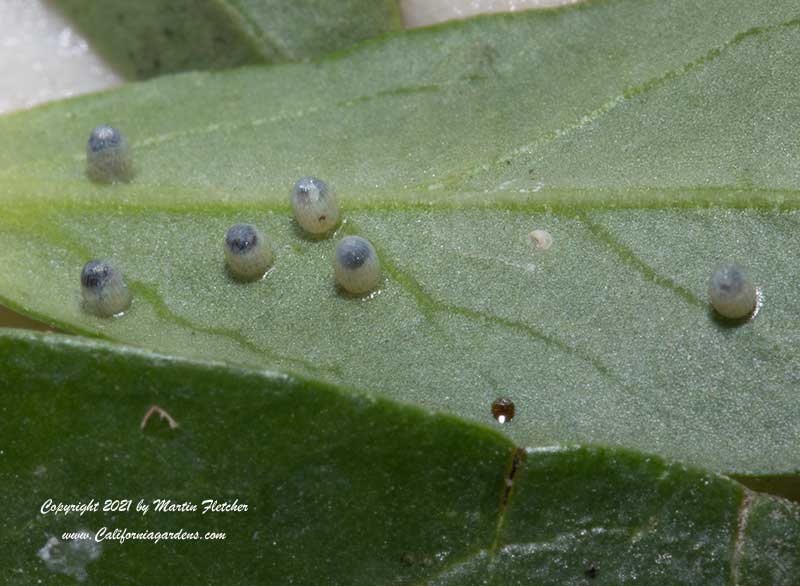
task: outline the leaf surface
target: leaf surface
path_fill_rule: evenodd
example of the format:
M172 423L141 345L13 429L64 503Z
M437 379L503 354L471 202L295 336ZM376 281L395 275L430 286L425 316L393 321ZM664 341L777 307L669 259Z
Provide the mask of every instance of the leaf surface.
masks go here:
M510 584L533 579L540 585L592 582L602 584L793 584L800 562L800 512L795 504L749 491L731 480L624 450L594 448L517 450L507 439L489 429L383 400L281 375L193 362L74 338L7 331L0 335L0 407L6 424L0 428L0 494L8 509L1 528L0 573L8 584L89 579L92 583L221 582L232 585L262 583L327 584ZM188 533L225 532L225 540L140 540L130 535L182 531ZM62 533L84 531L94 534L111 535L116 528L129 537L123 542L108 538L72 549ZM53 505L99 502L98 512L60 514L40 512L49 498ZM248 505L247 511L202 513L205 499ZM154 510L156 498L197 505L197 511L171 512ZM141 425L142 417L154 403L178 422L174 429L156 415ZM106 500L132 499L131 511L102 511ZM151 507L145 515L135 511L140 500Z
M516 403L517 417L501 429L519 444L596 443L625 446L740 476L772 478L798 484L800 300L797 266L800 172L799 10L794 2L603 0L553 11L486 17L394 36L318 63L174 76L0 120L0 296L6 303L57 326L168 353L287 371L487 423L493 399L506 396ZM342 296L334 286L331 263L335 240L305 240L290 216L288 193L295 179L312 173L336 186L345 220L338 234L359 233L376 244L386 277L378 295L362 300ZM99 121L112 121L130 135L138 173L131 184L96 186L84 177L84 135ZM110 258L125 272L136 297L131 311L121 319L99 320L81 309L78 274L91 257ZM706 301L707 278L718 265L732 260L746 266L763 293L763 305L754 319L734 327L717 319ZM268 235L276 252L276 268L260 283L243 286L225 276L221 238L234 222L254 222ZM555 241L549 250L536 249L527 235L534 229L547 229Z

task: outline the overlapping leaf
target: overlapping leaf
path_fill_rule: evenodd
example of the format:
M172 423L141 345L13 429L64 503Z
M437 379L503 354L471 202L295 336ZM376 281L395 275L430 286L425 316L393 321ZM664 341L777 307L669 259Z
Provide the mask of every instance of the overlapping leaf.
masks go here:
M590 449L518 450L499 434L450 418L288 377L198 363L72 338L6 332L0 336L0 408L5 420L0 432L0 464L0 494L8 509L0 531L0 576L8 584L85 580L89 583L222 582L230 585L286 582L296 584L507 584L533 580L542 585L575 583L624 584L793 585L800 562L800 512L794 504L748 491L730 480L624 450ZM40 512L49 498L53 505L99 502L98 512L62 514ZM70 542L62 534L84 531L92 535L126 534L129 539ZM206 499L248 506L246 511L201 513ZM154 499L198 505L196 512L156 512ZM134 536L181 531L201 538L150 540ZM106 500L133 500L130 511L102 512ZM153 403L170 415L177 428L156 415L141 423ZM225 534L225 540L203 538L211 531ZM140 500L151 507L145 515L135 509Z
M219 69L247 64L284 62L319 56L348 47L354 43L400 28L401 22L396 0L250 0L140 0L133 2L122 0L50 0L52 4L69 16L93 42L98 50L127 77L140 79L187 70Z

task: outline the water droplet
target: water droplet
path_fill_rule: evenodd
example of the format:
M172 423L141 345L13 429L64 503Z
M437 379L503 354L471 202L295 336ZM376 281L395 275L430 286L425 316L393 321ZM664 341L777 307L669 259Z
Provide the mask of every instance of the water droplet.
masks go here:
M492 404L491 411L492 415L498 423L503 424L511 421L515 415L515 405L511 400L504 398L497 398Z

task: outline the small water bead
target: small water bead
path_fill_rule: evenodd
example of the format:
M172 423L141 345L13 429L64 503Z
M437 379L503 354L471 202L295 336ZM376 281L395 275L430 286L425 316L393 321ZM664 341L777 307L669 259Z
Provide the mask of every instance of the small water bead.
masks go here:
M224 247L226 263L229 272L235 279L243 281L253 281L261 278L272 264L274 256L271 247L262 234L257 228L249 224L237 224L230 227L225 236Z
M109 317L120 314L128 309L131 303L131 294L120 272L107 261L97 260L90 260L83 268L81 275L82 296L87 310L101 317Z
M745 271L736 265L730 265L719 268L711 277L708 292L711 303L714 308L721 316L731 319L741 319L751 314L755 308L758 300L756 287Z
M335 278L338 284L347 292L358 295L366 294L376 288L380 281L381 275L380 263L376 252L370 241L358 236L347 236L340 241L336 248L334 259Z
M339 222L339 212L335 192L322 180L312 177L305 177L296 182L291 195L291 203L295 219L302 229L313 236L321 236L330 232Z
M128 141L126 137L116 128L106 125L102 125L97 127L92 131L87 144L87 173L92 180L97 182L108 183L116 181L128 181L132 177L133 169Z
M515 405L511 400L504 398L498 398L492 403L491 410L492 415L497 422L501 424L511 421L515 415Z

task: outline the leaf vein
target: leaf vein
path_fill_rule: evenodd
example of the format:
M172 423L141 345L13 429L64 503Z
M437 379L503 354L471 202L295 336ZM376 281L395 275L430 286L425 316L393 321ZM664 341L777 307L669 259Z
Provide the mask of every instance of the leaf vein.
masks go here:
M688 304L703 309L706 305L689 290L677 284L673 280L662 275L637 255L633 250L616 239L606 227L591 220L586 213L578 212L575 217L595 238L607 246L617 257L623 263L636 271L646 280L668 291Z
M301 367L309 373L323 374L340 376L342 371L337 367L322 367L302 359L280 355L247 339L243 334L232 329L206 326L195 323L187 318L179 315L169 308L157 288L139 281L130 281L130 287L140 297L151 305L160 318L171 322L190 330L228 339L236 343L240 346L256 354L264 356L273 361L291 364Z
M791 28L800 28L800 17L772 25L753 27L737 34L721 45L713 48L694 60L684 64L634 86L623 89L620 93L597 108L582 115L572 124L548 132L534 142L522 146L498 158L490 163L482 165L479 171L472 174L473 178L478 176L484 171L506 165L510 162L530 155L557 140L571 135L593 124L626 102L659 88L686 75L695 69L714 62L729 50L739 45L750 38ZM457 179L459 174L451 173L449 178L438 181L446 183Z
M391 259L387 252L378 249L382 264L389 276L404 290L413 297L426 319L432 319L433 314L441 312L460 316L476 322L484 321L511 330L518 332L537 340L568 354L574 356L587 363L605 377L621 384L620 380L613 374L612 370L597 357L588 352L572 346L558 337L544 332L534 327L524 323L490 313L476 310L440 301L431 296L413 277L400 269Z
M289 54L276 38L257 24L252 17L245 13L236 3L229 0L216 0L216 3L231 16L247 26L242 28L248 37L261 41L262 45L258 45L259 52L263 57L268 58L264 51L266 45L273 53L286 60L292 60L296 58Z

